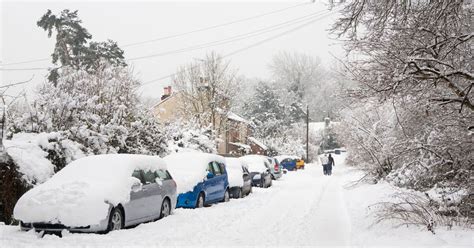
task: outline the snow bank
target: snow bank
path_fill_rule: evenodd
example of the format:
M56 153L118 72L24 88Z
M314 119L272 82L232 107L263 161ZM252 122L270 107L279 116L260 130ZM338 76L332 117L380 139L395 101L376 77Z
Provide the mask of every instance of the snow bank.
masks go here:
M22 174L22 179L31 185L44 182L53 175L55 166L47 159L48 153L41 148L48 149L49 143L49 138L54 138L57 133L49 133L51 134L43 133L39 134L33 133L20 133L13 136L12 140L4 140L5 149L8 154L14 161L18 168L18 172Z
M131 185L137 180L131 176L135 169L151 170L166 169L166 165L163 160L155 156L120 154L111 154L86 157L77 160L68 165L56 174L49 180L24 194L17 203L14 210L14 218L27 222L42 222L61 223L67 226L82 226L98 224L107 216L110 204L115 205L128 202L130 198Z
M266 171L268 169L265 165L266 162L268 162L266 158L266 157L259 155L247 155L239 158L247 165L249 171L252 172L257 172L261 173Z
M230 187L242 187L243 185L243 173L242 168L243 164L242 160L241 160L237 158L226 158L226 168L228 176L229 186Z
M187 192L192 190L198 183L203 181L207 174L206 168L207 170L209 162L215 161L220 162L225 164L225 159L219 155L197 152L182 152L180 153L176 153L169 155L164 158L168 166L169 171L177 184L177 192L178 194Z

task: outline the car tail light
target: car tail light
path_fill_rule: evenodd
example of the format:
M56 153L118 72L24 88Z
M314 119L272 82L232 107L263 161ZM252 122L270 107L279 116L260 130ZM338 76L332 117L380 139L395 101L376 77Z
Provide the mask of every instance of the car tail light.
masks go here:
M277 171L279 171L279 165L277 164L274 165L274 170Z

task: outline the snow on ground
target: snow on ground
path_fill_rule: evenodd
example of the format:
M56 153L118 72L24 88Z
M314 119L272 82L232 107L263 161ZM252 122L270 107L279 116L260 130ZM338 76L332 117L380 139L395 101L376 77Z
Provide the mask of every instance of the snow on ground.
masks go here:
M314 246L395 247L472 247L472 230L459 230L449 231L438 228L436 236L420 227L394 227L393 223L384 223L372 226L373 217L368 214L367 206L389 195L394 189L387 184L365 185L350 189L344 187L349 182L356 179L360 176L357 171L343 165L343 156L335 154L336 164L332 176L323 176L320 164L307 165L305 170L287 173L281 180L275 181L272 187L267 189L254 188L254 193L243 199L233 199L229 202L201 209L177 209L172 216L155 222L140 225L134 228L112 232L106 235L88 234L67 234L62 238L50 235L40 239L33 232L23 233L15 226L0 226L0 247L53 247L80 246L96 247L155 246L260 246Z

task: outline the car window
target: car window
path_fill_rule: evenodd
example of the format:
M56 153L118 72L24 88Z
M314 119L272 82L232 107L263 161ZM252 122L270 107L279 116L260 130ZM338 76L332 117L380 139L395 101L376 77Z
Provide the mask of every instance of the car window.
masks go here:
M161 170L158 170L155 172L157 177L162 180L167 180L171 179L171 177L168 172L160 169Z
M225 168L225 164L221 163L219 163L220 170L223 175L226 171Z
M134 177L138 179L139 179L142 184L145 184L145 181L143 177L142 172L141 170L134 170L133 174L132 172L132 177Z
M156 176L155 172L151 171L146 171L144 174L145 184L153 183L157 182L155 180Z
M213 162L210 162L208 165L207 171L211 173L215 174L213 167Z
M221 169L218 163L216 162L212 162L212 164L215 176L216 175L220 175L222 174Z

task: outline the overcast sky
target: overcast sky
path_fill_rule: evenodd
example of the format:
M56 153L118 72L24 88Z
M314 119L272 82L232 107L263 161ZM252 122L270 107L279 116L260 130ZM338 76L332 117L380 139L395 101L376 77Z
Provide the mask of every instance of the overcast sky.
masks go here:
M295 31L228 57L234 68L238 69L239 73L249 78L269 78L268 65L274 55L281 51L300 52L320 57L325 66L334 63L330 53L338 55L342 53L339 45L329 35L327 30L336 17L337 13L330 14L323 18L319 17L328 9L327 1L318 0L313 4L308 1L262 1L255 3L246 1L194 2L126 1L116 2L112 1L102 2L83 1L79 2L66 1L50 2L29 1L25 2L1 0L1 50L0 59L3 64L39 59L50 58L55 40L47 37L47 33L36 26L37 20L49 9L58 14L63 9L79 10L79 17L96 42L111 39L118 42L119 46L168 36L230 22L282 9L304 3L308 3L279 12L222 27L164 40L124 48L126 59L177 50L204 43L221 40L238 35L247 33L315 13L319 13L315 22ZM274 36L297 27L302 22L253 37L226 44L203 49L132 61L128 63L133 67L137 78L145 82L174 73L177 67L202 57L210 51L226 54ZM2 85L23 81L34 75L33 83L16 87L9 92L17 92L26 87L31 91L35 85L45 80L46 70L37 71L1 71ZM164 86L171 84L171 79L168 78L144 85L141 89L144 96L159 97ZM41 68L51 66L49 60L32 63L6 66L2 68Z

